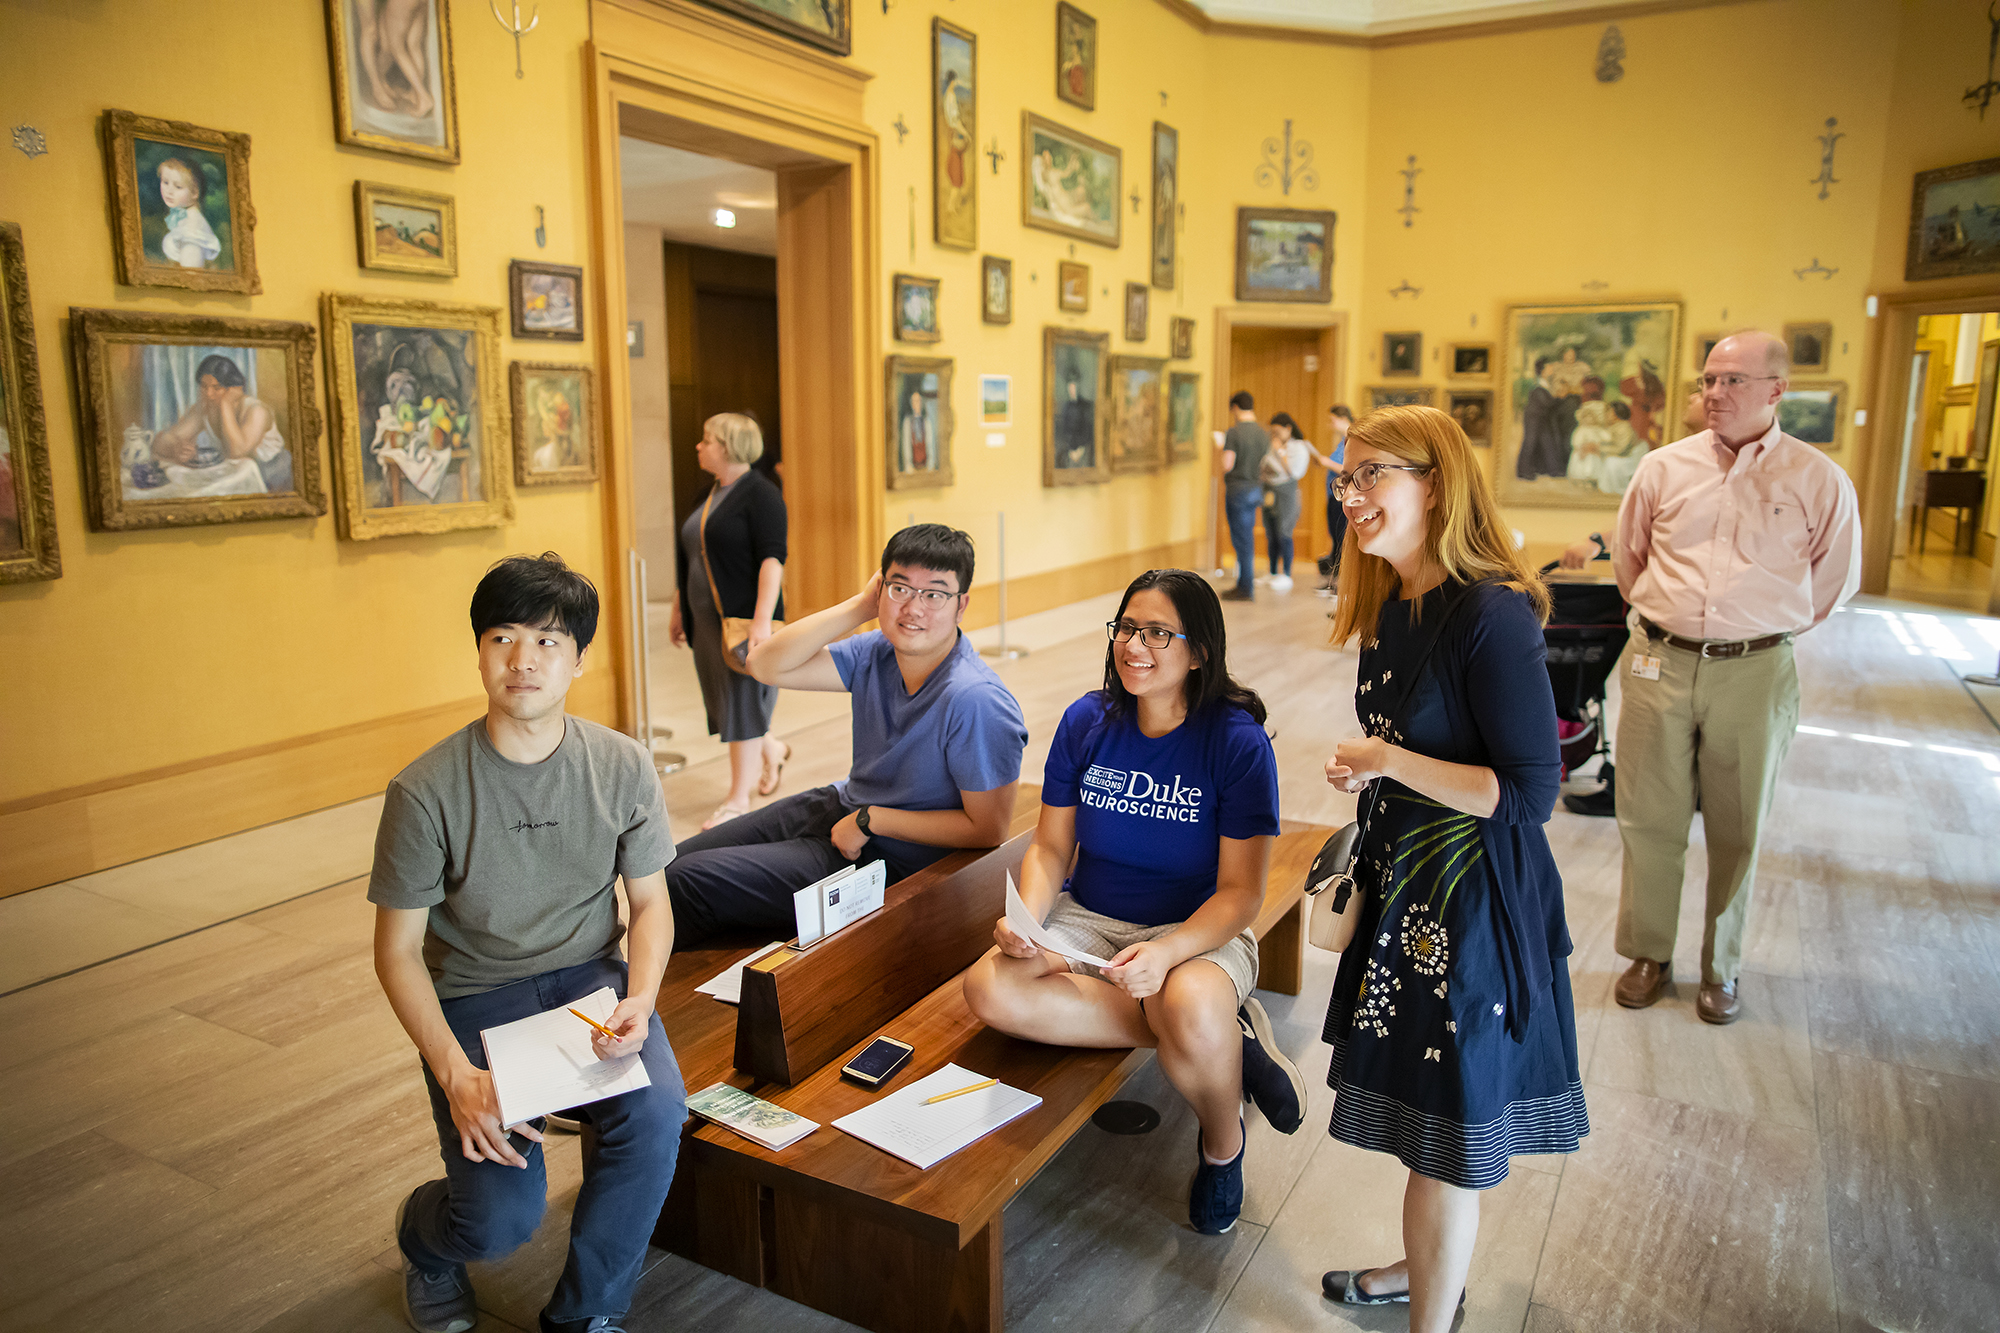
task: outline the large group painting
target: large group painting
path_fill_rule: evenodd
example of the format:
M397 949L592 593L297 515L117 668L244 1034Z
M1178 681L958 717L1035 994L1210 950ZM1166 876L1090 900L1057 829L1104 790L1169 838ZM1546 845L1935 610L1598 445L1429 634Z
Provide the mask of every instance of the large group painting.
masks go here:
M1023 112L1023 224L1111 247L1120 245L1122 218L1119 207L1122 185L1122 153L1117 147L1056 124L1030 112Z
M1676 415L1667 390L1675 382L1682 313L1678 301L1622 305L1516 306L1507 309L1504 388L1507 400L1500 424L1496 470L1501 502L1510 504L1615 508L1646 452L1668 441Z
M973 34L942 19L933 18L934 165L934 238L938 244L959 249L974 249L977 244L977 136L976 39Z
M445 0L326 0L332 64L337 139L342 143L453 164L459 160L450 16Z
M1062 328L1045 328L1043 376L1044 486L1054 486L1095 483L1107 479L1106 424L1103 403L1107 372L1109 335Z

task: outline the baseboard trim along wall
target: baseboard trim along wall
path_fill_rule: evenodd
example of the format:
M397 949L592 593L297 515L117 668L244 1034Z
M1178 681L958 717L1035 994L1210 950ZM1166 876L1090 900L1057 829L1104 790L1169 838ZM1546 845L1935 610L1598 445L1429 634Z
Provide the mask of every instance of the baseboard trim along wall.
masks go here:
M1140 573L1153 568L1194 568L1201 542L1192 538L1007 580L1009 618L1022 617L1123 588ZM989 627L998 622L998 586L975 582L972 598L962 626L969 631Z

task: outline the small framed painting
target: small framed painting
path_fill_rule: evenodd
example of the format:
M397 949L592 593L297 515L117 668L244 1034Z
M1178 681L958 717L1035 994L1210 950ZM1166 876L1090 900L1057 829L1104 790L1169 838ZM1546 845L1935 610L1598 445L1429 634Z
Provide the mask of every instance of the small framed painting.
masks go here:
M1842 418L1846 409L1847 386L1843 381L1823 380L1795 380L1790 382L1777 407L1778 422L1784 433L1828 452L1838 451L1843 445Z
M60 578L61 568L38 360L21 233L16 223L0 223L0 585Z
M1369 411L1397 406L1434 406L1437 389L1432 386L1386 386L1370 386L1367 390Z
M1421 373L1422 337L1421 332L1393 332L1383 334L1382 351L1382 373L1385 377L1396 376L1416 377Z
M954 362L947 358L923 358L894 355L886 358L886 448L889 490L941 488L954 484L951 444L954 422L950 396Z
M1105 443L1105 414L1098 409L1106 393L1109 334L1046 326L1044 330L1043 401L1044 487L1097 483L1109 479Z
M1695 338L1692 369L1697 379L1704 370L1708 357L1716 345L1728 335L1720 332L1698 333Z
M1153 122L1153 174L1151 280L1152 286L1172 290L1176 279L1176 227L1178 212L1178 135L1176 129L1159 122Z
M1090 269L1088 265L1073 261L1058 261L1058 303L1061 310L1068 313L1087 313L1090 307Z
M314 380L316 337L310 324L255 319L117 310L71 309L70 322L83 429L91 525L96 532L195 526L322 515L327 507L320 483L318 442L321 426Z
M1198 457L1200 429L1199 392L1199 374L1175 372L1168 376L1168 460L1171 465L1192 461Z
M1910 281L2000 272L2000 156L1920 173L1915 175L1905 277Z
M934 343L941 340L937 306L940 279L896 273L893 278L892 301L893 336L898 341L925 343Z
M1159 471L1165 464L1164 359L1132 356L1115 356L1110 359L1110 380L1112 391L1112 420L1109 433L1111 471L1116 474Z
M118 280L125 285L261 294L254 247L255 217L248 178L249 136L112 110L104 113L102 127L110 190Z
M1122 152L1118 147L1024 111L1022 155L1022 224L1116 249L1122 239Z
M451 196L356 180L355 191L358 261L362 268L455 277L458 271L454 200Z
M1059 99L1086 110L1094 110L1097 61L1097 25L1095 19L1066 0L1059 0L1057 11L1056 93Z
M336 139L341 143L436 162L459 162L450 13L446 0L399 0L386 6L379 0L325 0L334 97Z
M981 258L982 322L996 324L1010 324L1012 319L1012 289L1011 260L988 255Z
M584 340L582 267L514 259L510 264L509 279L511 330L513 337L569 341Z
M932 19L933 119L933 183L934 241L939 245L964 250L976 249L978 225L977 122L976 76L977 40L974 34L936 16Z
M1492 392L1488 390L1469 391L1452 389L1447 392L1447 411L1464 432L1469 442L1476 447L1490 447L1492 443Z
M592 370L582 365L515 361L509 367L511 420L516 485L531 486L598 480L598 422Z
M1452 378L1490 379L1493 347L1492 343L1454 343L1447 346L1448 373Z
M1829 367L1832 326L1830 322L1784 324L1783 335L1793 372L1811 374L1825 374Z
M1238 301L1322 303L1331 301L1331 275L1336 214L1330 211L1246 207L1238 209L1235 287Z
M1191 359L1194 354L1195 320L1189 318L1176 316L1171 319L1170 328L1171 356L1175 359Z
M1124 335L1127 341L1144 342L1148 336L1150 288L1146 284L1128 282L1125 287L1125 308Z
M989 427L1004 427L1011 424L1011 377L1004 375L981 375L980 381L981 426Z

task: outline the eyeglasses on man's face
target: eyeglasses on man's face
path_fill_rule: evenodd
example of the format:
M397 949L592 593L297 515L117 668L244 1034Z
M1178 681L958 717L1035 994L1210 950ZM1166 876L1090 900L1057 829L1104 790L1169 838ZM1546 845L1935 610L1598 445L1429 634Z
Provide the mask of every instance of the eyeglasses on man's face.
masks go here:
M1185 635L1160 626L1140 626L1124 619L1105 623L1109 637L1114 642L1128 642L1136 636L1143 645L1154 650L1166 649L1174 640L1185 640Z
M1351 490L1364 493L1375 488L1384 473L1391 471L1404 471L1421 475L1429 472L1432 468L1422 465L1395 465L1372 461L1361 465L1350 472L1335 472L1332 477L1333 493L1338 500Z
M1754 381L1780 379L1784 377L1774 375L1758 376L1748 376L1730 373L1728 374L1703 374L1698 381L1704 390L1721 389L1727 392L1735 392Z
M893 603L904 604L915 598L927 609L935 609L956 599L960 594L937 589L918 589L898 581L889 581L882 589Z

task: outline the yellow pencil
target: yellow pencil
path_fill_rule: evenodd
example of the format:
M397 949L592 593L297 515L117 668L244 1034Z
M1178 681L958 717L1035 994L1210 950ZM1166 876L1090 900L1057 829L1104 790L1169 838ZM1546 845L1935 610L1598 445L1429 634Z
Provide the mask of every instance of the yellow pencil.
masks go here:
M608 1039L615 1042L621 1040L619 1035L573 1007L569 1007L568 1011L591 1026Z
M921 1104L928 1105L969 1093L981 1090L996 1085L999 1080L995 1076L974 1084L926 1098Z

